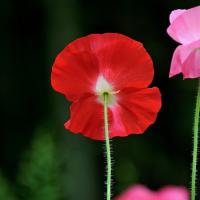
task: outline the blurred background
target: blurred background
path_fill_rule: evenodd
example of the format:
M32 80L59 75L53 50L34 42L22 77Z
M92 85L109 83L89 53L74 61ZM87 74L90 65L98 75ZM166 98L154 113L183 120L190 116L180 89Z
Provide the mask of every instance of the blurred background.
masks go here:
M65 130L63 124L69 117L69 104L63 96L53 91L50 85L51 66L57 54L71 41L79 37L92 33L118 32L142 42L152 57L155 65L155 78L152 84L159 87L162 93L163 105L156 122L142 135L131 135L125 138L116 138L112 140L113 156L114 160L113 169L113 194L117 195L134 183L142 183L155 190L169 184L183 185L190 188L190 176L192 144L192 128L197 84L196 80L182 80L181 74L169 80L168 75L172 54L177 44L165 33L169 24L168 19L171 11L178 8L189 8L199 4L199 0L192 0L188 1L180 0L175 1L169 0L141 1L125 0L108 1L70 0L23 0L19 1L8 0L1 3L0 21L1 27L0 35L1 41L0 55L1 61L0 84L0 108L1 112L0 145L0 200L7 200L99 200L104 199L105 163L103 142L93 141L80 135L74 135Z

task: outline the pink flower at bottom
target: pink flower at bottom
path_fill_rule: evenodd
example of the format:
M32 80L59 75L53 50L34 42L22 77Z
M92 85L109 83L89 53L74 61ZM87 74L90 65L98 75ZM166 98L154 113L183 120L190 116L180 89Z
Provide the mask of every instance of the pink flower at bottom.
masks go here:
M172 11L170 15L170 24L167 30L167 32L171 38L181 44L176 49L174 53L172 58L170 71L169 76L170 77L171 77L180 73L182 73L185 79L186 78L196 78L200 77L200 6L196 6L196 7L186 10L180 10L180 9Z
M135 185L131 187L121 195L115 198L115 200L189 200L189 194L188 190L184 187L174 186L166 186L157 191L153 191L142 185Z

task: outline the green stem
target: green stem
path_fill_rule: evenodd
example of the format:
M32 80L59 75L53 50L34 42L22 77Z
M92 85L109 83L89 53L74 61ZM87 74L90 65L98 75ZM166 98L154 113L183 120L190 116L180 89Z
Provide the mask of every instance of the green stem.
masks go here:
M107 187L106 200L110 200L111 198L111 157L110 144L109 137L108 120L108 93L104 93L103 96L104 94L104 126L105 132L106 148L107 165Z
M199 121L200 105L200 79L198 85L198 90L197 94L196 103L195 113L194 120L194 139L193 154L192 171L192 178L191 195L191 200L195 200L196 192L196 178L197 174L196 176L197 170L197 161L198 145L198 131Z

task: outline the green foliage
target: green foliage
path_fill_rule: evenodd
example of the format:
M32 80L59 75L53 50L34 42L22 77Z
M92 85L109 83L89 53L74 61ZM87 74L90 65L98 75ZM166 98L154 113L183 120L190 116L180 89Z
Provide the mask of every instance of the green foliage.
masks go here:
M18 179L20 184L20 198L28 200L58 200L60 195L59 188L60 190L59 177L60 179L59 171L59 167L57 151L56 146L54 139L52 135L48 133L40 131L40 132L36 134L35 138L33 140L32 146L29 152L24 157L23 163L21 164L20 171Z
M12 190L10 185L1 173L0 174L0 199L3 200L16 200L15 195Z
M18 195L19 199L32 200L57 200L61 198L60 195L61 182L59 178L61 177L60 172L60 166L57 152L56 143L54 139L52 134L44 131L39 131L35 136L35 137L32 141L31 147L29 151L27 151L20 167L18 179L18 183L16 186L17 190L17 195L16 195L11 186L0 172L0 200L17 200Z

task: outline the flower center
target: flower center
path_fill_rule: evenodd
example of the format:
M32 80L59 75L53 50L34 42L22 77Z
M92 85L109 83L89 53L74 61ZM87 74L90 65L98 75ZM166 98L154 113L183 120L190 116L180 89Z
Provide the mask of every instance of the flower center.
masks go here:
M104 103L104 94L107 94L108 96L108 106L112 105L116 103L116 94L120 91L114 91L112 85L101 75L100 75L97 80L95 90L96 94L99 96L98 100L102 103Z

